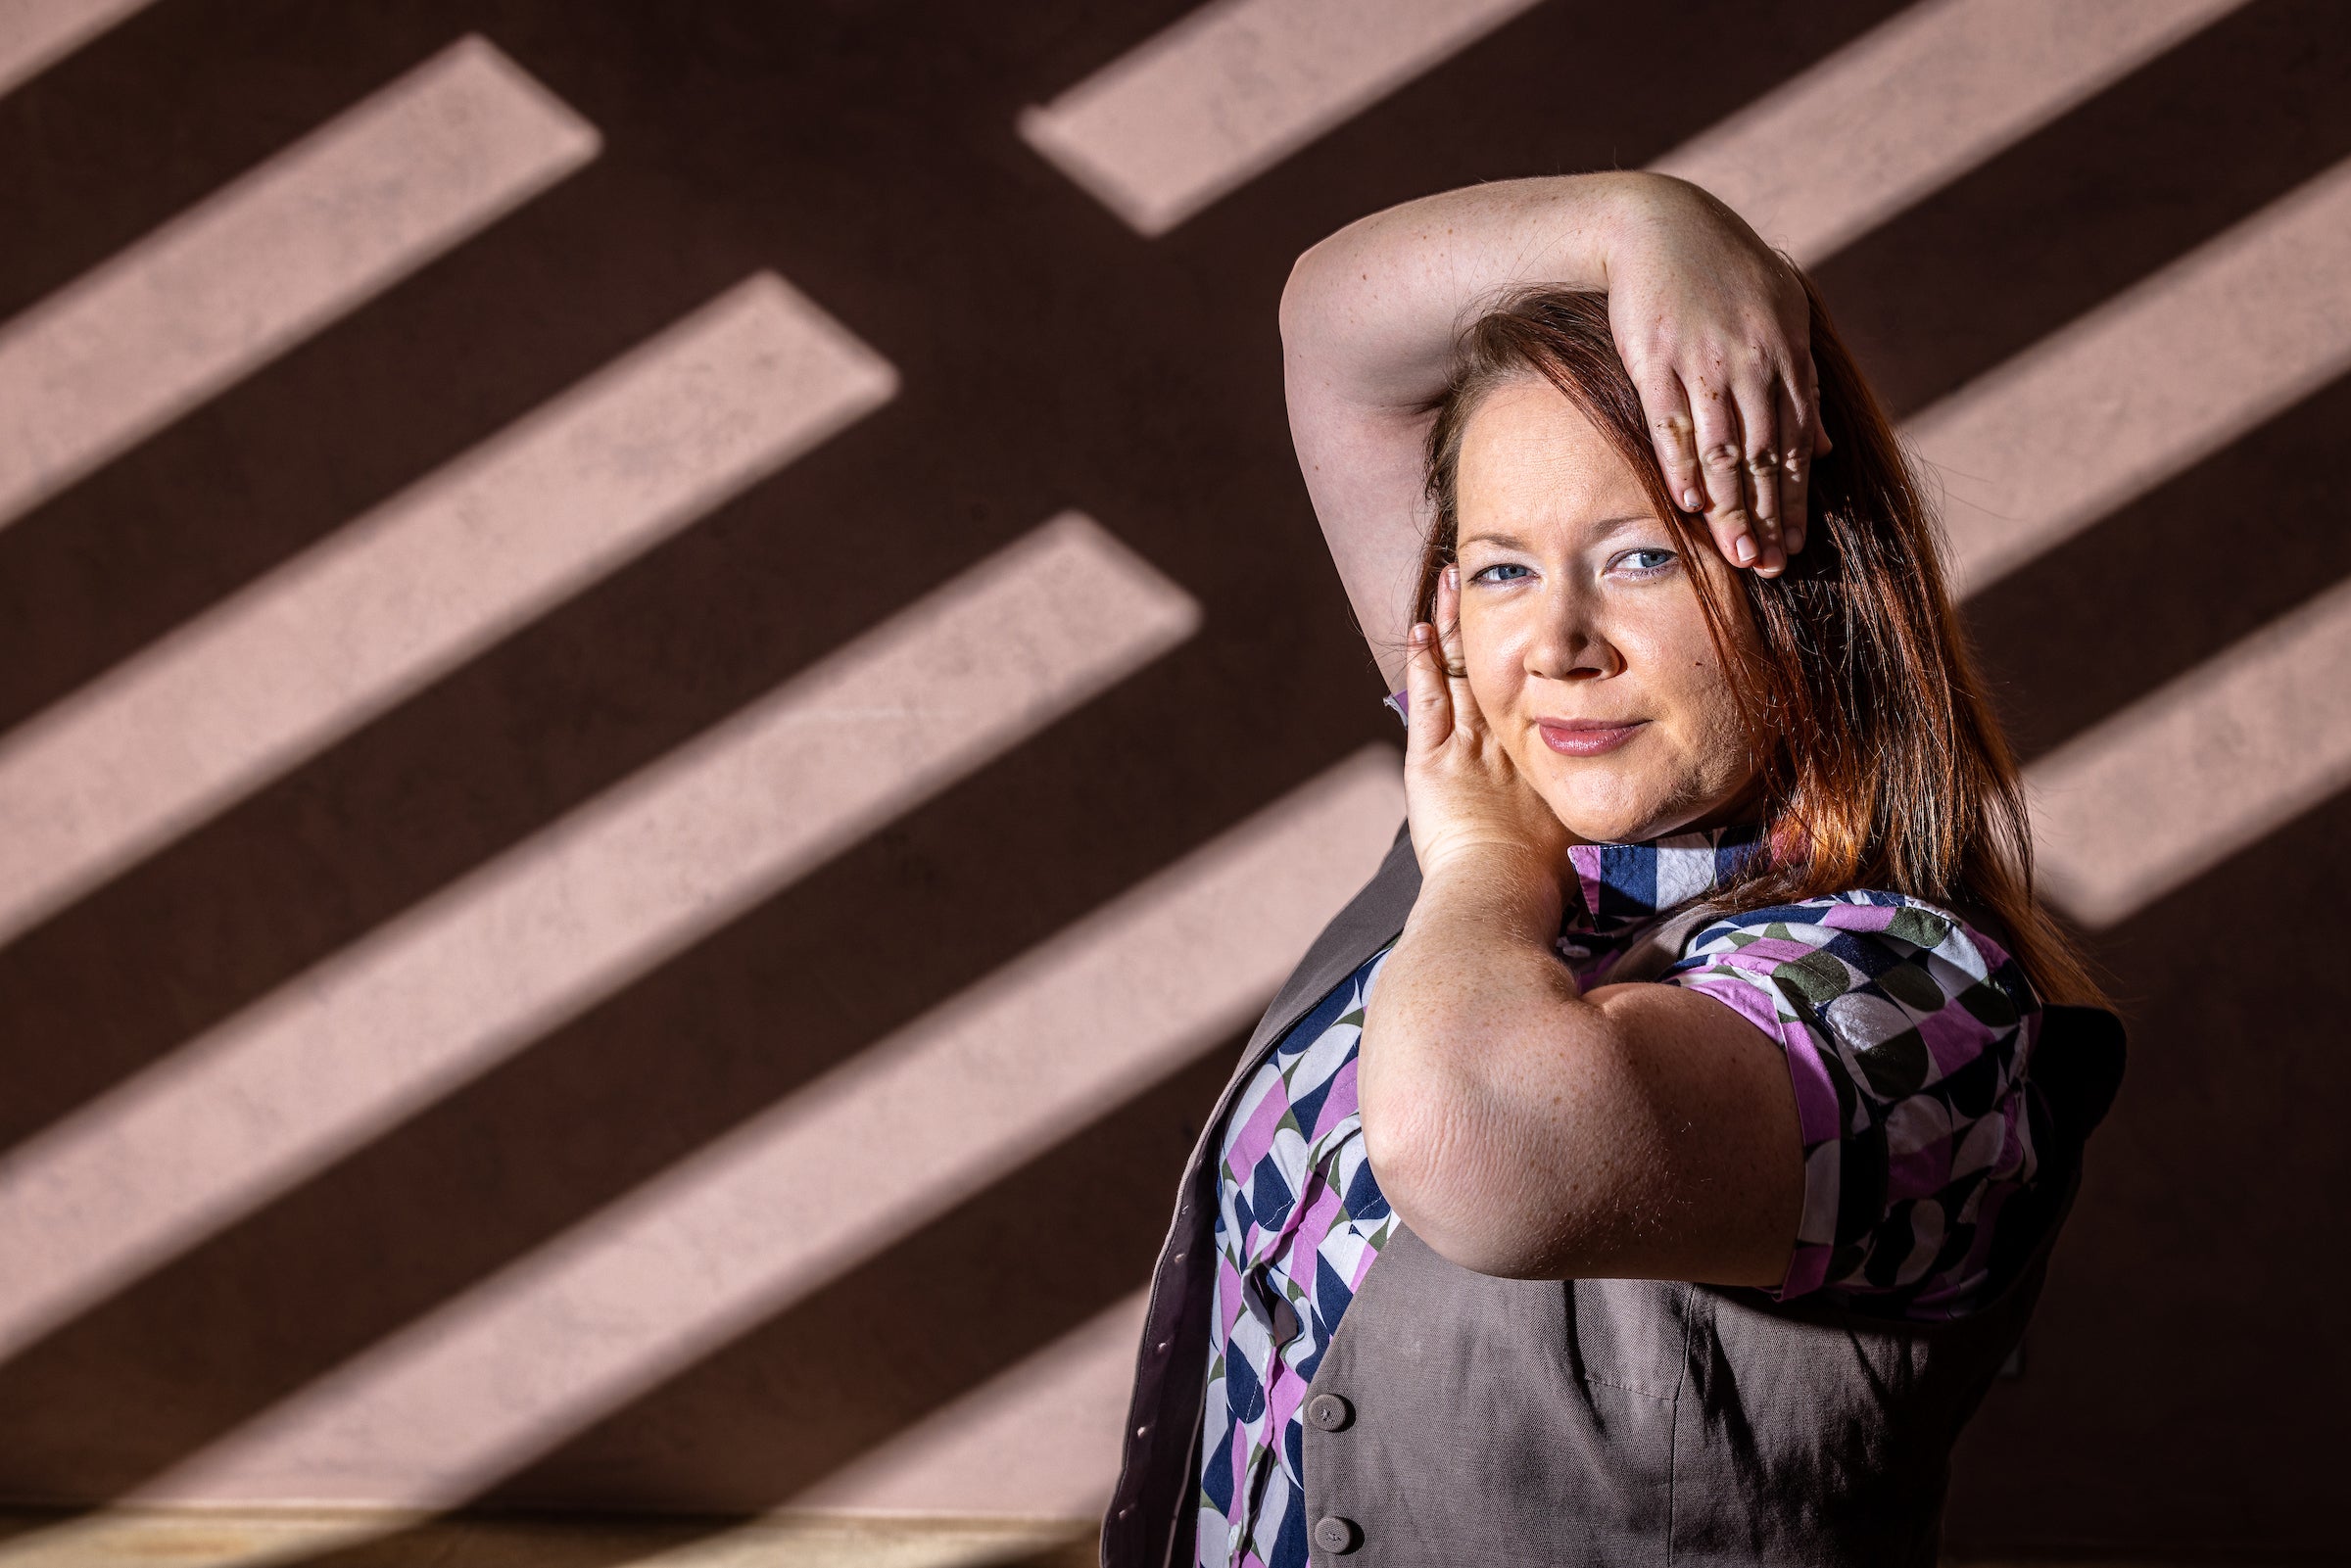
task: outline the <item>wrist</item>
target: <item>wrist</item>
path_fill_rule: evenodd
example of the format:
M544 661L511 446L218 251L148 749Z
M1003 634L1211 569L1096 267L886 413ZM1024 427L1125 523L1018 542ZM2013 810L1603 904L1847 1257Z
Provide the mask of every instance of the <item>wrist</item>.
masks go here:
M1671 224L1675 208L1699 194L1693 186L1672 177L1638 169L1586 177L1604 180L1591 197L1603 292L1612 292L1622 266L1644 264L1654 259L1661 234Z
M1520 938L1548 948L1564 916L1563 869L1527 845L1480 840L1434 850L1423 866L1421 894L1416 906L1448 920L1470 920L1489 927L1498 934Z

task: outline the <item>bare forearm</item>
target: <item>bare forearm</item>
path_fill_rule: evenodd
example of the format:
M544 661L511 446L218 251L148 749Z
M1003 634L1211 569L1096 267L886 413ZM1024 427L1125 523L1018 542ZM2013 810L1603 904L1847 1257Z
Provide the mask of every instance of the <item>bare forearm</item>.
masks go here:
M1469 308L1514 286L1540 283L1596 290L1607 288L1608 248L1629 202L1655 191L1659 175L1609 172L1495 182L1415 200L1366 217L1328 237L1299 259L1283 296L1281 321L1290 374L1313 377L1324 392L1361 406L1406 409L1421 406L1443 389L1453 343Z
M1556 1131L1559 1101L1525 1070L1541 1062L1551 1089L1572 1073L1579 1025L1606 1026L1549 945L1560 923L1557 883L1528 858L1489 851L1436 870L1424 883L1408 926L1373 988L1359 1069L1361 1102L1374 1166L1422 1223L1473 1217L1446 1213L1462 1199L1474 1211L1482 1194L1508 1187L1523 1142L1517 1123L1530 1113Z

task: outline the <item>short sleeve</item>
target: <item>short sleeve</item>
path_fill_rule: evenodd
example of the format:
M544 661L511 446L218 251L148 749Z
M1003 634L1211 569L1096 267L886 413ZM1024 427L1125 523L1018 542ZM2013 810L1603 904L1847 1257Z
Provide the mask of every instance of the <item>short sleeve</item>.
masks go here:
M1853 892L1730 916L1704 927L1661 980L1707 995L1733 1009L1783 1045L1794 1086L1804 1159L1803 1204L1795 1253L1777 1300L1827 1291L1869 1309L1916 1319L1962 1316L1992 1291L1993 1232L2004 1209L2037 1175L2025 1080L2040 1019L2039 1000L2010 955L1947 912L1890 892ZM2038 1205L2017 1205L2012 1223L2031 1223Z

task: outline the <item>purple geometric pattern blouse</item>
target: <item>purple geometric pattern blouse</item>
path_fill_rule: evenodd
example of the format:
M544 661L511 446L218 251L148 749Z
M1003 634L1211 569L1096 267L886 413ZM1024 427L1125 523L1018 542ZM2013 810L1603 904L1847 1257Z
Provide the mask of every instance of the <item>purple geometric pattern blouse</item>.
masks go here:
M2039 1005L2016 965L1996 944L1943 911L1893 893L1852 892L1721 919L1700 929L1662 979L1719 1000L1783 1046L1795 1087L1805 1161L1804 1199L1795 1254L1776 1300L1821 1292L1850 1307L1908 1319L1960 1316L1987 1288L1995 1216L2036 1172L2023 1093ZM1238 1096L1222 1133L1215 1241L1219 1256L1197 1501L1198 1568L1305 1568L1309 1561L1302 1458L1302 1403L1330 1337L1396 1222L1364 1154L1355 1079L1362 1020L1387 950L1383 948L1292 1027ZM1557 945L1582 985L1601 985L1634 926L1711 890L1753 846L1752 830L1731 829L1639 844L1576 846L1569 851L1583 895Z

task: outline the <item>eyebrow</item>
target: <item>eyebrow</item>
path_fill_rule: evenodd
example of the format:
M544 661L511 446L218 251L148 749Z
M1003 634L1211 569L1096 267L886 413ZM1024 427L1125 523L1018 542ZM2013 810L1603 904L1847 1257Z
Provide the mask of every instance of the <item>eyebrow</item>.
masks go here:
M1514 534L1486 531L1457 542L1457 548L1476 544L1488 544L1504 549L1531 550L1532 546ZM1656 524L1659 520L1654 513L1627 514L1601 520L1591 526L1599 538L1606 538L1629 526L1643 524Z

